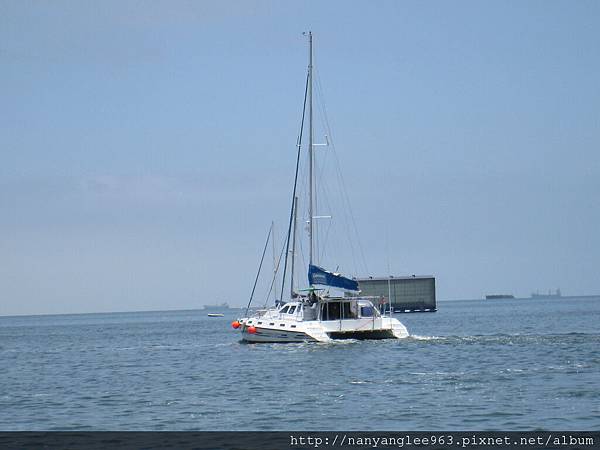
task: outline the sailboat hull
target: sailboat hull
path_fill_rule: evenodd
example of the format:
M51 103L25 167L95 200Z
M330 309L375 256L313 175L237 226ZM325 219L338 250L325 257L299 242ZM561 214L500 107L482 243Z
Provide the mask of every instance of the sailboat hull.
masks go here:
M361 340L371 340L392 339L396 338L391 329L384 330L377 330L355 331L336 332L332 332L328 333L330 338L336 340L350 339Z
M405 326L396 319L392 318L380 318L375 321L354 320L344 321L289 321L281 319L272 323L273 327L259 325L256 319L250 318L239 319L243 325L241 330L242 340L247 342L258 343L293 342L329 342L333 340L342 340L346 339L365 340L400 339L409 336ZM254 333L248 332L251 326ZM367 329L366 325L371 325Z
M314 342L317 340L304 332L288 331L284 331L276 329L260 328L256 328L256 333L249 333L246 329L242 331L242 340L247 342L258 343L300 342Z
M255 333L251 334L246 331L242 331L242 340L246 342L257 343L272 343L313 342L317 342L318 340L305 333L283 333L278 330L261 329L257 329ZM341 332L334 332L326 333L330 340L372 340L397 339L392 330L386 330L351 331Z

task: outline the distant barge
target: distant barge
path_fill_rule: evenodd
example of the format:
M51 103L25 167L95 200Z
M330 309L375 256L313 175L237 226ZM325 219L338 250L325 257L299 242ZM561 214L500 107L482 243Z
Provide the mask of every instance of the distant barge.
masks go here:
M513 299L515 298L514 295L508 294L490 294L492 295L487 295L485 296L486 300L505 299Z
M537 292L531 294L531 298L559 298L563 296L559 287L553 294L550 290L547 294L541 293L538 292L540 291L535 291Z

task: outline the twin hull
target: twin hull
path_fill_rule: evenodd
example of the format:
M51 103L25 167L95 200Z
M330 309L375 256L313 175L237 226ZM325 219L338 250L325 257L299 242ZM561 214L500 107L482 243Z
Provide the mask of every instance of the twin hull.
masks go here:
M297 321L276 319L262 320L255 318L245 318L240 320L242 339L248 342L305 342L310 341L327 342L337 339L387 339L394 338L398 339L408 337L408 332L405 326L395 318L383 317L372 319L338 320L328 321ZM255 333L249 333L249 327L254 327Z

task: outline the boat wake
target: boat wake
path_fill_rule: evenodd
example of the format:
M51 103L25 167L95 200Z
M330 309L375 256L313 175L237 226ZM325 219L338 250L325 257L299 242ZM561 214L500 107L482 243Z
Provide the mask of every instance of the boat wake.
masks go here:
M410 340L421 341L435 341L442 340L446 339L444 337L434 336L428 336L414 335L410 335L406 338Z

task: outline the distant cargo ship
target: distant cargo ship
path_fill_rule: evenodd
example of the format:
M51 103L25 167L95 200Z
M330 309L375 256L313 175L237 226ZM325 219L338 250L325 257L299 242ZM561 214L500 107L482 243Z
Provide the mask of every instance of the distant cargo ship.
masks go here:
M208 305L204 305L203 310L218 311L226 311L231 309L227 302L224 302L220 304Z
M548 293L544 294L545 293L539 293L539 291L535 291L537 292L531 294L531 298L558 298L562 297L562 293L559 287L553 294L549 289Z
M513 299L515 298L514 295L510 294L490 294L492 295L487 295L485 296L486 300L501 299Z

